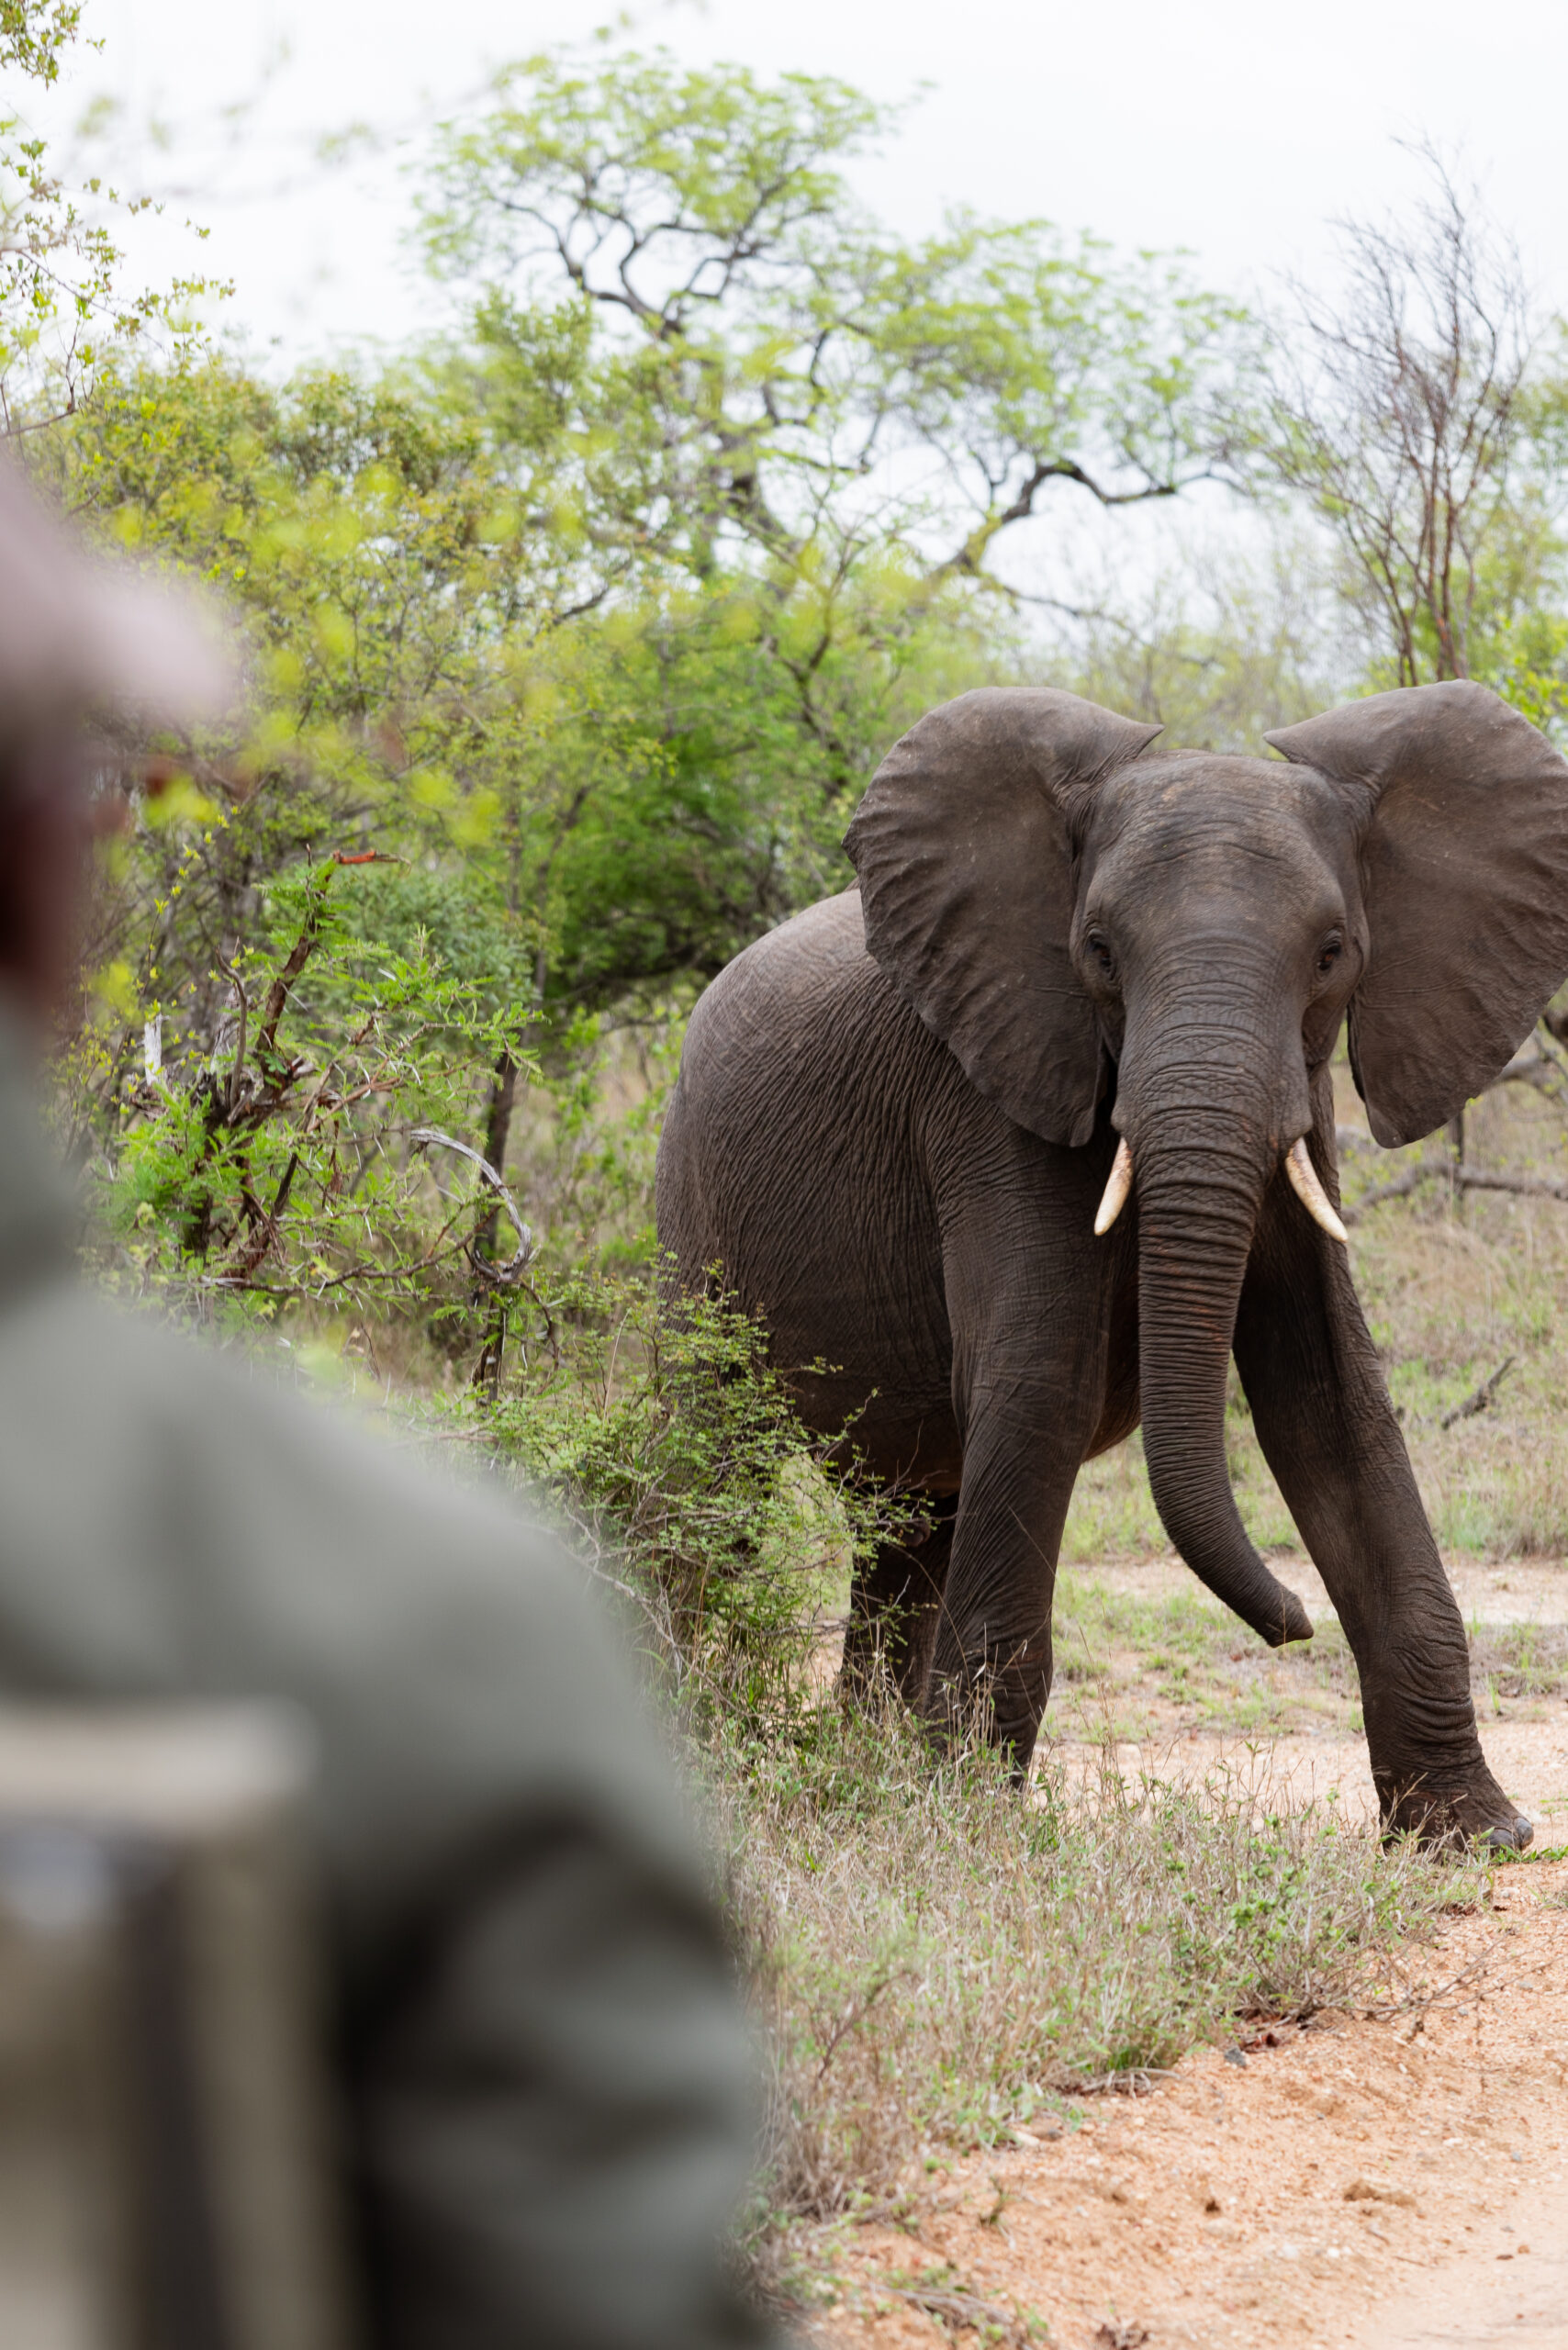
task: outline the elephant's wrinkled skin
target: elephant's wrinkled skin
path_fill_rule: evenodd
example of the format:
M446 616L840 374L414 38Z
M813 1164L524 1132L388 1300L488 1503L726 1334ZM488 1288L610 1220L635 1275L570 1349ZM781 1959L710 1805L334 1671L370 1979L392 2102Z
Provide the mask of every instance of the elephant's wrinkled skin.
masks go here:
M1226 1471L1222 1424L1228 1355L1234 1351L1265 1452L1358 1660L1373 1774L1389 1825L1522 1841L1529 1833L1488 1772L1475 1729L1463 1633L1338 1242L1311 1219L1281 1169L1302 1135L1325 1188L1337 1195L1328 1056L1349 1011L1352 1061L1379 1140L1401 1144L1440 1125L1504 1065L1568 969L1568 762L1484 688L1455 683L1377 696L1272 737L1284 760L1149 752L1153 731L1046 688L976 692L929 714L888 756L849 831L860 888L813 907L745 951L711 986L695 1011L659 1156L658 1229L687 1283L718 1262L744 1304L766 1316L778 1362L836 1367L794 1379L807 1419L828 1431L846 1422L875 1474L925 1489L929 1532L858 1577L846 1669L855 1674L884 1634L906 1694L933 1717L983 1679L998 1738L1027 1758L1049 1693L1054 1563L1078 1466L1143 1423L1152 1493L1171 1539L1198 1574L1271 1643L1309 1635L1305 1612L1260 1560L1239 1523ZM1120 1134L1132 1147L1135 1194L1105 1238L1092 1230Z

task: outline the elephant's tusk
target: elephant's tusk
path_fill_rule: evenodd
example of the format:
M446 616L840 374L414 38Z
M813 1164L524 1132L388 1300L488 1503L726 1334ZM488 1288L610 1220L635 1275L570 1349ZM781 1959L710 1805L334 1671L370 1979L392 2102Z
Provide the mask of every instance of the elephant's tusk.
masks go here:
M1096 1237L1102 1237L1111 1229L1125 1205L1132 1186L1133 1175L1132 1155L1127 1141L1124 1137L1119 1144L1106 1186L1095 1218L1093 1229Z
M1309 1156L1304 1136L1293 1145L1285 1161L1285 1171L1293 1188L1312 1219L1328 1235L1341 1243L1348 1244L1348 1231L1326 1194Z

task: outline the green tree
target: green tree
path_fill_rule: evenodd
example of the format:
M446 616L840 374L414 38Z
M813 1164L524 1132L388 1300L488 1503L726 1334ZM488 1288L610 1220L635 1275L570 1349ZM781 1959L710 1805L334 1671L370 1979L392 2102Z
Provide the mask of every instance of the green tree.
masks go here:
M868 744L841 696L845 673L864 653L880 666L903 637L922 638L933 612L1009 597L993 560L1002 536L1036 516L1051 484L1075 484L1107 507L1164 498L1230 466L1229 385L1241 323L1234 309L1193 288L1174 264L1151 257L1120 267L1092 240L1070 246L1040 223L997 227L958 217L938 236L907 246L860 212L842 166L893 119L845 84L794 74L767 85L740 66L684 69L667 53L536 56L500 76L483 118L447 129L421 213L427 257L444 280L475 287L480 355L505 380L509 339L524 319L572 320L597 409L584 433L616 440L650 563L706 586L739 571L750 587L758 643L789 683L800 740L834 808L865 780Z
M75 1083L76 1123L112 1162L175 1170L142 1191L188 1259L270 1281L327 1216L309 1086L236 1091L236 1035L289 960L285 913L307 874L355 867L279 1016L322 1069L353 1060L373 969L422 972L463 1013L435 1024L452 1058L445 1113L504 1171L521 1070L537 1045L557 1069L595 1051L593 1017L660 1014L767 926L848 878L839 844L847 813L886 745L932 701L1017 666L1024 621L996 554L1060 482L1109 506L1164 497L1230 463L1225 420L1241 330L1235 315L1153 259L1116 267L1101 249L964 219L906 247L849 203L843 163L887 118L836 83L681 72L666 57L607 51L587 68L562 54L516 69L478 119L443 133L422 220L427 251L467 306L458 330L378 365L307 370L281 386L201 346L164 364L123 350L102 362L95 401L38 452L69 501L122 547L193 571L225 595L245 631L253 689L245 721L207 739L131 745L122 835L104 877ZM391 1091L356 1091L349 1119L371 1159L404 1167L432 1029ZM158 1085L146 1079L148 1030L159 1035ZM477 1246L499 1245L487 1210Z

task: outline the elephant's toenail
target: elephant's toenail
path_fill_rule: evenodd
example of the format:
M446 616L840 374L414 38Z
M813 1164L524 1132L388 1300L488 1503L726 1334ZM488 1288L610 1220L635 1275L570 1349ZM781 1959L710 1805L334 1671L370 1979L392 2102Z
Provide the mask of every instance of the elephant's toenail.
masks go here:
M1514 1841L1516 1850L1523 1851L1533 1841L1533 1825L1528 1818L1520 1815L1516 1817L1514 1827Z

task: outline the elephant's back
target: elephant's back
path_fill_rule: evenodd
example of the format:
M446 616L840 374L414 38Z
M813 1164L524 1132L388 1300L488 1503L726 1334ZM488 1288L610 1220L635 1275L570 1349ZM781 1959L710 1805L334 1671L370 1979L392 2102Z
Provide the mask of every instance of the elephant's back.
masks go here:
M825 1105L815 1097L825 1080L831 1092L834 1074L833 1043L846 1021L857 1033L900 1024L888 1017L902 1009L890 985L867 951L858 889L852 889L808 908L751 944L721 972L701 996L688 1024L678 1088L711 1118L746 1117L765 1102L769 1110L795 1102L811 1114L820 1115Z
M689 1023L678 1080L658 1152L658 1204L661 1238L691 1274L719 1254L733 1276L758 1252L761 1237L805 1224L830 1201L858 1223L852 1193L870 1205L909 1175L911 1090L903 1062L942 1050L905 1006L866 949L858 890L852 890L807 909L742 951L705 990Z
M902 999L867 951L857 890L813 905L746 948L711 984L694 1010L658 1154L657 1206L660 1240L693 1283L716 1261L745 1308L766 1316L779 1360L842 1365L844 1378L826 1383L821 1418L852 1407L868 1386L907 1385L913 1370L925 1408L946 1404L950 1366L936 1214L924 1166L922 1131L934 1094L964 1083L957 1064Z

